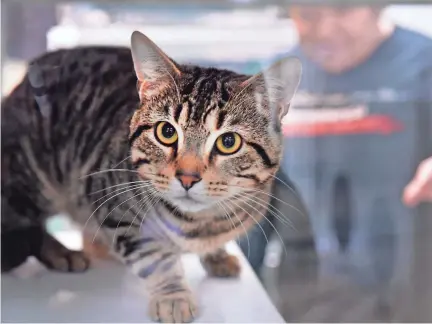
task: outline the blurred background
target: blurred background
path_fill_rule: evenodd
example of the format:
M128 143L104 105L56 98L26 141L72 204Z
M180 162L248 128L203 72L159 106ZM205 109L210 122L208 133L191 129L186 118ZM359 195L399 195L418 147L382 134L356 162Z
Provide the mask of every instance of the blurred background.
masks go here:
M29 3L22 1L5 1L2 5L2 94L7 94L23 76L27 60L46 51L83 45L128 45L131 31L138 29L143 31L153 39L166 51L180 61L206 63L234 69L246 73L254 73L260 69L262 64L276 55L286 52L297 43L296 29L289 16L287 5L275 4L266 5L267 1L234 0L232 1L206 1L201 2L175 1L138 1L132 2L100 1L88 2L36 1ZM430 5L390 5L384 13L399 23L432 36L432 24L428 22L432 9Z
M85 2L13 1L3 2L1 11L2 37L1 86L2 96L6 96L25 75L27 61L47 51L84 45L128 45L132 30L141 30L178 62L217 66L248 74L256 73L278 57L292 52L303 60L305 74L292 109L284 123L285 149L282 171L291 180L304 204L310 225L305 231L311 234L314 244L305 246L300 241L302 227L295 222L303 222L293 209L285 208L282 212L292 220L294 231L275 222L279 234L269 231L269 244L251 232L249 238L261 247L255 256L259 261L253 265L269 294L286 321L337 322L403 321L432 322L432 213L428 204L408 208L401 201L402 193L421 161L431 155L432 31L432 5L408 3L375 7L359 2L354 6L341 6L324 2L304 5L300 2L238 0L234 1L144 1L113 1ZM371 11L379 17L379 29L370 28ZM285 200L283 192L278 198Z

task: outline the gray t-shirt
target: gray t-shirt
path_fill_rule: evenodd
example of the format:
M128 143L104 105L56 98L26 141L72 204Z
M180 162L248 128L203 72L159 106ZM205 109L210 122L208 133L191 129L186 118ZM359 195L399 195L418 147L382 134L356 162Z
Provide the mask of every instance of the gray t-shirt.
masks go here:
M303 74L301 83L284 127L286 136L285 153L282 170L295 179L299 177L316 176L320 177L324 168L337 169L354 177L368 186L388 181L400 187L408 182L422 155L432 154L431 147L427 147L427 143L432 143L432 116L432 39L413 31L397 27L391 37L384 41L369 59L355 68L344 73L336 75L325 72L305 56L299 47L294 48L291 53L301 59L303 64ZM420 124L423 132L428 132L429 138L418 139Z

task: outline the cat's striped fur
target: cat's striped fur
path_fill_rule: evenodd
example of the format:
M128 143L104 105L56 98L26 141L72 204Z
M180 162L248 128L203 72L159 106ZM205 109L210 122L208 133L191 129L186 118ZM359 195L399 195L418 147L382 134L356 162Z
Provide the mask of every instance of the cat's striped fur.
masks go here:
M112 244L114 252L145 282L151 298L149 311L154 319L171 322L191 321L195 313L195 304L183 275L179 256L184 252L198 252L208 273L218 276L238 275L239 267L236 259L226 253L222 246L228 241L234 239L263 218L268 204L270 187L281 157L280 119L285 113L299 80L300 68L298 61L292 58L280 61L263 74L250 77L219 69L180 65L170 59L144 35L135 32L132 37L132 59L130 49L109 47L62 50L47 54L33 61L28 76L2 103L2 234L24 227L42 229L43 220L53 214L66 213L83 225L86 230ZM214 145L219 135L233 131L241 137L242 143L238 152L231 155L219 154ZM165 146L158 141L155 128L162 121L169 122L175 129L178 139L175 145ZM33 248L34 254L53 267L57 267L51 250L46 251L46 235L42 234ZM69 268L77 268L77 259L68 259ZM6 248L2 241L2 255Z

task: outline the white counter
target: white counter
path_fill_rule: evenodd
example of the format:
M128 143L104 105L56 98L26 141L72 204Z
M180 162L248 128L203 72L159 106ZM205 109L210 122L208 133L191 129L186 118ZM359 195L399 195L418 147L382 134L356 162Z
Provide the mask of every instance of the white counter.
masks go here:
M151 322L146 316L146 298L140 285L139 279L128 273L124 266L115 263L106 262L95 264L92 269L83 274L64 274L48 272L43 268L28 278L19 278L11 274L2 275L1 322L51 322L64 323L101 322L105 323L122 322ZM240 279L213 279L207 278L197 257L193 255L184 255L184 262L186 274L200 305L201 315L195 322L256 323L260 322L273 323L285 323L273 305L262 286L235 243L230 243L228 247L229 251L239 256L242 264L242 274ZM35 265L26 264L34 270Z

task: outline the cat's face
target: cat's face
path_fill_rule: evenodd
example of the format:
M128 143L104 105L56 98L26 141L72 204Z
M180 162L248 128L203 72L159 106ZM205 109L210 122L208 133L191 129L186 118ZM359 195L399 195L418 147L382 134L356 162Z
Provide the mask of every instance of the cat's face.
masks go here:
M286 109L298 83L300 71L298 60L289 59L287 64L292 71L288 75L289 79L281 83L280 76L260 74L251 78L222 70L176 65L142 34L134 33L132 40L132 50L137 74L141 105L134 115L130 124L131 157L142 179L150 181L152 189L157 191L159 195L183 212L195 212L221 205L227 209L235 207L238 202L247 199L249 193L266 188L266 184L271 183L278 168L281 156L281 143L280 118L286 113ZM283 70L282 76L288 77Z

